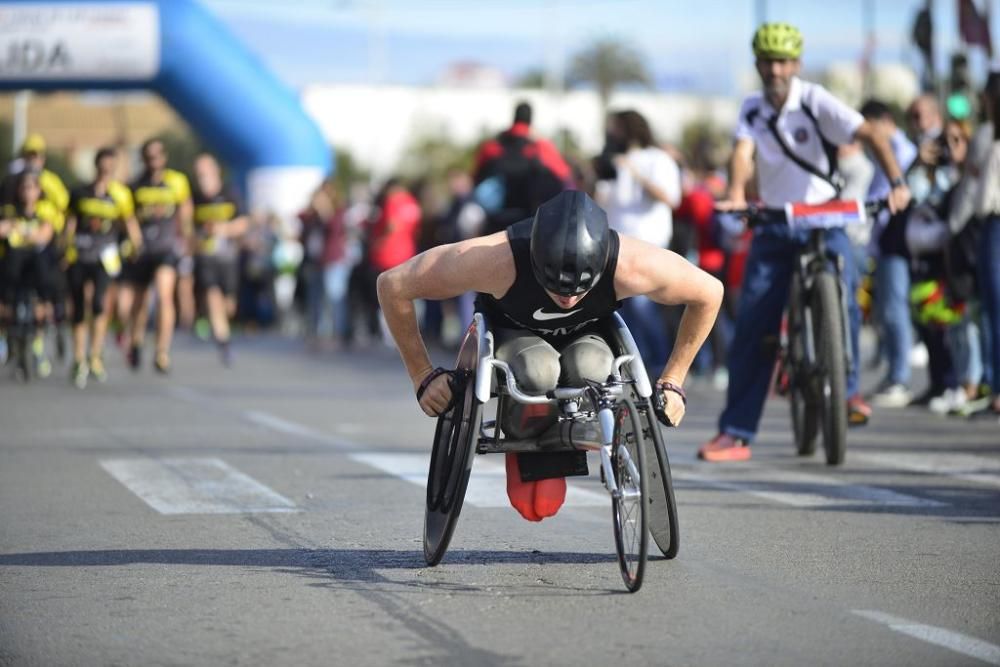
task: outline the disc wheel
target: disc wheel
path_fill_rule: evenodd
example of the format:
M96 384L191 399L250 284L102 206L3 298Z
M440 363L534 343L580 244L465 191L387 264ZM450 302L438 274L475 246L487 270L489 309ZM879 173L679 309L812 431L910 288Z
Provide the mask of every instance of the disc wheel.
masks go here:
M647 556L648 527L646 506L647 500L647 472L641 420L634 403L626 397L617 407L615 413L615 428L611 457L612 469L618 489L612 500L614 534L620 571L628 592L635 592L641 587Z
M643 431L644 457L647 470L647 507L649 532L664 558L671 559L677 555L679 548L679 526L669 461L660 424L655 415L654 408L650 399L642 399L638 404L644 406L645 418L643 422L646 427Z
M429 566L436 565L445 554L461 511L471 471L475 445L482 413L482 403L476 399L468 371L459 371L453 382L454 406L439 417L436 426L428 478L423 544L425 559Z

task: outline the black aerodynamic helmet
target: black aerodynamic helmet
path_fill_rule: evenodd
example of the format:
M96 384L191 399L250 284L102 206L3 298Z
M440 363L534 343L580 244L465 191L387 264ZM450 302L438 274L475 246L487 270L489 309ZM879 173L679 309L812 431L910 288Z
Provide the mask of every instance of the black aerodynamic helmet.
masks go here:
M579 295L591 289L600 279L606 263L611 242L606 213L583 191L565 191L539 206L534 218L530 244L531 264L536 278L540 285L550 292L564 296Z

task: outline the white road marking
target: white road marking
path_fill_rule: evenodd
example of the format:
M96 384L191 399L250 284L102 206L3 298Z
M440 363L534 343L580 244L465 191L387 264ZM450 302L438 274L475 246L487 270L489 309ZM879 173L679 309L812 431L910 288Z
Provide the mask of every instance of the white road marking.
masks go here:
M356 444L291 421L264 412L247 410L241 413L245 418L259 426L278 432L310 440L317 441L336 448L358 448Z
M887 506L904 507L945 507L946 503L907 495L886 489L862 485L851 484L837 478L794 471L767 468L750 465L742 465L725 473L718 471L714 474L703 469L675 468L672 472L673 478L713 487L742 492L776 502L797 507Z
M292 501L216 458L136 458L100 460L100 465L127 488L161 514L225 514L275 512L294 512L299 510Z
M509 507L506 489L506 470L501 457L483 457L476 458L464 502L477 507L484 508ZM430 453L418 454L375 453L352 453L350 458L383 471L393 476L426 489ZM610 499L606 492L581 488L578 484L571 482L567 485L566 506L593 506L610 507ZM489 460L495 458L500 461Z
M1000 665L1000 646L960 633L943 628L920 623L874 610L852 610L852 613L885 625L895 631L976 659L995 665Z
M858 460L882 467L946 476L962 480L996 487L1000 487L1000 459L996 459L960 453L859 452L850 454L851 460Z

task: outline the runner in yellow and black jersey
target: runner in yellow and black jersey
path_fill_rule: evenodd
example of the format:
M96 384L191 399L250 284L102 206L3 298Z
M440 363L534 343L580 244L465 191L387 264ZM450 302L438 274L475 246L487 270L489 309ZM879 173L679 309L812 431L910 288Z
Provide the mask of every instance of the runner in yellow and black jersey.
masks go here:
M130 324L128 328L129 364L134 370L139 368L150 299L150 287L154 282L158 300L158 313L156 351L154 366L160 373L168 372L170 363L169 352L175 322L176 250L181 238L190 238L191 201L189 181L182 173L166 168L167 154L163 142L157 138L144 143L141 151L145 167L144 174L131 185L136 208L136 216L140 224L143 246L134 263L127 264L123 273L123 285L120 296L122 309L129 314Z
M37 296L34 316L37 327L32 345L37 375L44 377L51 373L51 365L45 357L42 343L46 308L45 304L46 290L51 284L47 275L49 267L42 253L53 237L54 220L59 219L58 212L50 202L40 200L41 193L38 171L27 170L20 173L14 180L14 203L4 206L0 215L0 235L2 254L0 261L0 326L7 327L12 321L13 307L19 291L27 289L33 291Z
M238 256L237 239L246 232L247 220L241 199L231 188L224 187L218 162L210 155L202 154L196 158L193 169L196 183L194 199L195 271L196 286L207 311L213 336L219 347L222 363L227 366L231 363L229 319L235 314L235 298L238 274L237 260Z
M95 163L97 176L94 182L75 191L72 196L67 231L67 273L72 299L73 345L74 359L71 380L78 388L84 388L89 375L101 382L106 380L102 354L110 311L106 303L106 290L110 280L118 276L122 268L118 242L122 232L127 232L132 248L142 248L141 234L134 217L134 208L131 190L113 178L118 158L113 148L103 148L96 154ZM92 287L89 302L91 314L89 364L87 356L86 287L89 283Z
M29 170L37 173L41 195L40 202L53 227L53 237L42 253L41 261L46 265L43 272L45 284L39 286L39 293L51 306L47 317L56 327L57 357L62 360L64 353L64 338L61 326L65 320L67 288L65 277L60 266L62 260L60 239L64 226L65 215L69 201L69 192L60 177L46 167L46 142L40 134L32 133L27 136L21 147L19 155L8 167L8 175L3 186L4 204L13 204L15 200L15 181L21 172Z

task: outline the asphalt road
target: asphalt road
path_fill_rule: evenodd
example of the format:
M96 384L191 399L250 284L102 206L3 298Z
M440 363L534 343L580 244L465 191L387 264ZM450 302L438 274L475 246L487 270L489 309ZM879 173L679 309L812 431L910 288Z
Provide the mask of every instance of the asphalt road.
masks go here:
M916 409L880 410L869 428L851 431L846 465L836 469L793 455L785 402L771 399L751 463L716 466L695 461L695 450L713 431L722 395L693 386L683 427L667 433L681 520L681 552L676 560L651 559L640 593L625 594L614 557L610 505L595 475L570 482L575 491L559 515L536 525L523 520L505 503L501 457L478 457L467 503L443 564L427 569L422 558L423 483L434 422L419 413L395 352L378 346L345 353L308 354L298 344L272 339L238 341L234 369L220 369L211 346L179 338L171 378L127 372L117 354L109 353L110 382L78 392L60 375L24 387L0 373L0 665L595 665L616 662L658 665L1000 665L1000 425L940 419Z

